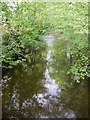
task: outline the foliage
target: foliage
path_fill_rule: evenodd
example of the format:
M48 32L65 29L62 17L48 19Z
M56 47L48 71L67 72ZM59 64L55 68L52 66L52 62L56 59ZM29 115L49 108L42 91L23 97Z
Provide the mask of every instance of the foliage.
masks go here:
M14 7L6 3L2 3L2 12L1 10L2 16L3 28L2 45L3 46L2 53L2 58L3 68L11 68L14 66L15 66L23 61L27 61L31 62L30 57L31 56L37 52L35 51L39 51L40 47L41 49L43 45L42 43L39 39L39 36L43 34L44 34L45 30L44 32L45 27L48 25L48 22L43 21L47 15L46 16L46 11L43 9L47 6L46 5L45 3L30 3L26 2L26 3L21 2L20 4L15 4Z
M68 73L72 73L75 77L76 82L80 82L81 79L85 79L89 74L88 65L88 60L89 52L88 54L89 49L88 44L88 2L22 2L19 4L15 4L14 7L9 5L5 3L2 3L2 9L1 13L2 13L3 30L3 34L2 39L3 39L2 43L3 47L2 52L2 57L3 67L11 68L15 66L23 61L27 61L31 63L33 54L34 54L41 49L42 49L44 44L39 40L39 37L47 32L51 32L54 31L58 32L68 40L71 44L68 45L67 41L65 44L67 44L67 48L64 47L57 50L59 57L62 52L66 50L66 49L70 51L71 67L71 68Z
M89 72L88 65L89 61L88 58L89 54L88 39L88 3L86 2L59 2L53 3L54 2L50 3L52 7L51 8L52 10L51 15L52 13L52 18L51 20L53 24L54 28L55 29L60 33L58 34L62 34L63 37L69 41L64 41L64 44L67 44L67 48L63 47L64 48L59 47L59 48L54 50L57 51L54 53L58 54L59 57L61 53L67 49L67 52L69 49L70 55L71 67L68 73L72 73L74 75L75 79L79 84L80 80L84 79L89 76ZM71 44L68 44L68 42L71 42ZM61 40L60 43L61 45Z

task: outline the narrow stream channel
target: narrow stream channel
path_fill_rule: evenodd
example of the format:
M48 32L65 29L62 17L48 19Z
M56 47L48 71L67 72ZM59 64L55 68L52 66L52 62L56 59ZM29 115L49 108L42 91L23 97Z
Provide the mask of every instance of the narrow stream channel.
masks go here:
M35 118L82 118L88 117L88 89L87 80L83 80L80 84L75 83L72 78L71 76L66 74L66 70L70 67L70 63L66 55L62 53L62 56L56 56L56 58L53 58L52 55L54 45L53 43L57 42L55 36L51 35L48 35L43 37L46 42L47 46L47 47L46 51L42 51L44 55L46 52L46 57L45 59L47 62L40 61L35 63L33 66L33 70L30 66L26 65L28 66L25 69L20 66L16 67L15 69L11 70L6 73L3 74L2 85L3 85L2 90L3 94L2 99L3 114L3 118L13 117L22 118L28 118L26 117ZM58 50L58 45L57 48Z

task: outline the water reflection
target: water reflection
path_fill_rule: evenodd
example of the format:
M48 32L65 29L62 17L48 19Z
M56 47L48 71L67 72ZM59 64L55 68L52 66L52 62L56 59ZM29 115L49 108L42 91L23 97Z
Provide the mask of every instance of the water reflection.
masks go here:
M58 85L58 84L55 83L55 80L52 80L49 74L49 70L46 68L45 76L46 80L46 82L44 86L47 90L47 93L50 95L54 96L58 96L58 94L60 95L61 90ZM60 93L58 93L58 92L59 92Z
M25 109L27 107L35 107L36 105L35 101L34 103L32 99L28 99L26 100L22 103L22 105L21 109Z
M52 58L52 48L55 37L51 35L42 38L46 40L47 46L47 50L43 52L45 53L46 51L46 58L43 58L48 62L41 61L39 58L38 61L31 66L27 66L24 68L19 66L12 71L4 75L2 82L3 88L3 114L3 118L8 117L16 117L20 118L24 117L37 118L70 118L83 117L87 116L87 105L88 107L87 100L87 84L86 80L85 82L83 81L80 85L74 84L76 83L72 81L71 77L66 74L67 69L68 71L69 61L67 64L68 58L64 51L59 58L58 55L55 55L55 58ZM56 40L55 43L56 41L58 45L58 43Z
M15 84L15 88L14 86L12 96L10 101L11 103L11 108L12 106L15 110L19 110L19 94L17 89L18 85L19 84ZM9 108L10 110L10 107Z

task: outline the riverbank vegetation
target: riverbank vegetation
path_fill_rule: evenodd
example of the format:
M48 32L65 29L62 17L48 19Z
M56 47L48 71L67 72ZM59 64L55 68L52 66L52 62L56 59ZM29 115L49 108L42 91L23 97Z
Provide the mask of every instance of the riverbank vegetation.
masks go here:
M3 27L2 44L2 67L5 68L12 68L17 65L23 61L27 61L30 63L32 60L33 62L34 57L33 57L36 52L39 52L44 46L43 42L40 41L39 38L45 31L44 31L45 29L48 25L48 20L46 21L45 22L47 14L46 9L44 11L44 7L46 7L46 4L44 3L26 3L16 4L15 7L7 5L8 4L3 3L2 6L2 17Z
M56 27L57 30L64 36L66 40L67 48L61 49L61 48L54 50L57 51L53 53L61 54L64 49L67 49L67 57L69 57L71 63L71 67L69 71L66 73L70 73L74 74L74 78L79 84L80 80L81 79L85 79L87 75L88 76L89 76L88 61L89 51L88 53L89 48L88 43L88 3L84 2L77 2L73 3L69 2L70 3L54 3L54 7L52 7L53 10L52 15L54 28ZM69 45L68 43L69 41Z
M67 44L67 47L63 48L55 48L53 53L52 54L53 58L58 53L58 57L66 48L67 50L66 56L68 54L69 54L71 63L71 66L68 72L68 74L70 73L74 74L75 79L79 84L80 80L84 79L89 76L88 61L89 63L88 57L89 55L88 50L89 52L88 41L88 3L86 2L35 2L21 2L20 4L16 3L12 6L11 6L6 3L2 3L2 12L1 10L2 18L3 29L2 42L2 59L1 57L2 64L2 68L12 68L17 65L21 63L26 62L32 63L34 60L36 53L39 53L41 49L45 48L45 43L39 39L41 35L47 34L54 31L58 33L59 36L63 36L70 44Z

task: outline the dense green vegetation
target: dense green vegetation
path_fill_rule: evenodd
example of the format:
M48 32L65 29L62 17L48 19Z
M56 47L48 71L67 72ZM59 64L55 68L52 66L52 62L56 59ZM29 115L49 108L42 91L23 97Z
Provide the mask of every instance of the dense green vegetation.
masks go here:
M17 65L23 61L26 61L30 63L33 61L33 55L40 51L43 47L44 46L43 42L39 40L39 37L44 34L50 32L56 31L58 34L63 36L70 43L69 46L67 44L67 48L56 48L54 50L53 56L61 54L65 49L70 52L71 66L71 67L68 73L70 73L74 74L76 82L80 82L81 79L85 79L89 75L88 62L88 54L89 56L88 49L88 3L86 2L52 2L48 3L42 2L33 2L29 3L27 2L23 3L23 2L19 4L17 3L14 8L12 6L8 6L8 4L2 3L2 19L3 25L2 46L2 63L3 63L2 67L5 68L12 68L12 67Z
M23 61L26 61L31 62L31 57L33 60L32 56L41 49L43 44L40 42L39 37L40 35L44 34L45 31L44 31L47 26L48 26L48 22L44 20L46 20L47 12L42 8L46 7L46 4L44 2L43 4L39 3L21 3L20 5L17 3L14 8L12 6L8 6L8 4L3 3L2 6L2 16L3 28L2 45L3 47L2 52L2 56L3 68L11 68L16 65Z
M78 82L80 82L80 79L85 79L86 76L89 76L88 61L88 54L89 56L88 49L89 49L88 46L88 3L78 2L73 3L69 2L70 3L54 3L52 10L53 25L55 25L54 28L58 29L63 36L67 39L66 43L67 44L67 48L62 49L60 48L55 50L54 52L58 54L62 54L60 53L65 49L70 52L71 66L71 67L68 73L71 73L75 75L75 80ZM68 45L67 43L68 41L69 43Z

